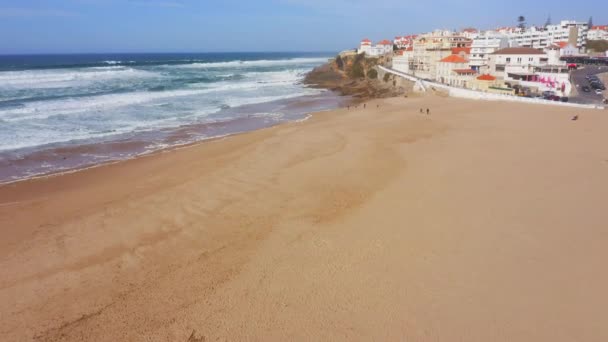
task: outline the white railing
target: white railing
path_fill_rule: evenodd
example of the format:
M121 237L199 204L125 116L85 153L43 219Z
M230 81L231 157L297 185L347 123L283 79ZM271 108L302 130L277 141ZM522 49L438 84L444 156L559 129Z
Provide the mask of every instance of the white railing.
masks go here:
M538 98L529 98L511 95L494 93L490 93L467 89L453 87L435 82L427 81L405 73L381 66L378 67L385 72L404 78L417 83L425 90L429 88L437 88L447 90L452 97L464 98L480 100L501 101L507 101L527 103L551 105L580 108L593 109L604 109L604 107L599 105L585 104L580 104L547 100Z

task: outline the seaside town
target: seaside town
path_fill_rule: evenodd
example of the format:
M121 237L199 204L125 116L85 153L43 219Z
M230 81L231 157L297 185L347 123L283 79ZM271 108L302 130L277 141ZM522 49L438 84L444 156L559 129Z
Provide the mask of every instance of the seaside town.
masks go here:
M587 22L563 20L553 25L550 16L544 26L527 26L525 17L519 16L514 27L502 27L490 30L480 30L473 28L465 28L459 31L438 29L427 33L398 36L391 41L385 39L375 44L369 39L363 39L356 51L343 51L340 56L362 54L367 58L384 57L384 66L396 72L435 84L492 93L567 102L571 99L580 103L606 103L604 81L596 75L608 68L608 25L593 25L592 18Z
M206 1L184 0L1 0L0 5L0 299L0 342L138 342L283 341L532 342L608 342L608 37L607 0L586 0L574 4L522 1L373 1L255 0Z

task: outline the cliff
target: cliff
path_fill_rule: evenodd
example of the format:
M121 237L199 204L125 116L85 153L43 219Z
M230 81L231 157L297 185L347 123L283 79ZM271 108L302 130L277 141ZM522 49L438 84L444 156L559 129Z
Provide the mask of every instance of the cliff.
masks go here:
M308 73L304 81L305 83L314 87L329 89L337 92L343 95L350 96L360 100L375 98L382 98L400 96L411 90L411 85L405 85L401 82L397 82L391 75L380 77L376 66L390 64L391 57L387 56L375 58L367 58L363 55L351 53L342 53L328 63L316 68Z

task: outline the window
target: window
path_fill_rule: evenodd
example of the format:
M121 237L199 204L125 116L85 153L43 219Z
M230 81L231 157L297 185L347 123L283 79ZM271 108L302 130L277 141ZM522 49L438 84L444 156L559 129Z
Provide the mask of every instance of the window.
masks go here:
M517 57L517 62L520 63L522 62L522 58L520 56L518 59Z
M531 58L530 56L529 61L532 62L533 60L532 56Z
M507 57L506 60L507 63L510 63L511 59L510 57Z

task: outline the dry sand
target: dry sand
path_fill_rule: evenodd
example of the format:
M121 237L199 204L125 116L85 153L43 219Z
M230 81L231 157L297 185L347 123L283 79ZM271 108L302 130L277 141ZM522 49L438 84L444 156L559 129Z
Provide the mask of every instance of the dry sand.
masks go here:
M71 174L0 187L0 341L238 341L320 341L608 341L608 112L427 97L373 101L366 108L319 113L306 122L287 124L166 153ZM431 116L418 115L419 107L431 107ZM569 120L576 111L581 120Z

